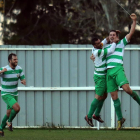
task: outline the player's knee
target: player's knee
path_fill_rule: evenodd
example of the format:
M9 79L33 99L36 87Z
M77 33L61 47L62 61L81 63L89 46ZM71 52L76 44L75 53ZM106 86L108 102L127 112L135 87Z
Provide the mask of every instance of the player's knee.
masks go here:
M95 97L97 100L102 100L103 98L103 96L100 96L96 94Z
M10 113L5 114L9 117L10 115Z
M99 96L98 99L98 100L102 100L103 98L103 96Z
M111 92L111 96L113 100L119 99L118 98L118 94L112 93Z
M20 110L20 106L18 106L15 111L18 113Z
M14 106L14 110L18 113L20 110L20 106L18 104L15 108Z
M20 107L18 103L15 103L12 108L18 113L20 111Z
M117 97L113 95L114 96L111 96L114 101L115 99L116 101Z

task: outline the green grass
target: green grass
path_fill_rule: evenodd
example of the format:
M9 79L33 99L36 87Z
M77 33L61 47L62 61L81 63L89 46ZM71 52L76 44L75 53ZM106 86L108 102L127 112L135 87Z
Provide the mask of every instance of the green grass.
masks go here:
M5 135L4 137L0 137L0 140L139 140L140 138L140 131L138 130L123 130L119 131L113 130L80 130L74 129L76 130L70 129L59 129L55 130L51 129L14 129L13 133L5 129Z

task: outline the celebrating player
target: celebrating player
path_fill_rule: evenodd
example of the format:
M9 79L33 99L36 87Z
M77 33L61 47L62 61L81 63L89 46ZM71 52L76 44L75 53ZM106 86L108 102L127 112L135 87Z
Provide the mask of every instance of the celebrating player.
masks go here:
M118 123L117 130L121 129L122 125L125 121L125 118L123 118L121 110L121 105L120 101L118 97L118 86L123 88L123 90L127 93L140 105L140 99L136 92L131 90L129 83L125 75L124 69L123 66L123 61L124 49L127 44L130 40L132 36L134 33L136 24L136 20L137 18L135 14L131 14L130 16L133 21L130 32L121 40L117 43L115 51L111 54L107 55L106 59L107 63L107 90L108 94L110 92L114 103L115 111L117 115L118 119ZM116 31L115 30L111 30L113 31L110 31L109 36L110 43L113 43L114 39L118 36Z
M25 77L23 71L21 67L17 65L18 63L18 59L16 54L11 53L8 57L9 65L5 66L1 68L0 67L1 81L1 85L2 89L1 90L1 94L2 98L7 105L7 112L2 121L2 123L0 127L0 135L3 136L4 136L4 132L3 130L7 124L9 131L13 131L12 126L12 121L15 117L18 112L20 111L20 107L17 101L18 97L18 93L17 89L18 85L18 80L20 79L22 84L26 85Z
M93 119L99 120L97 121L101 122L104 122L100 117L98 114L100 113L104 101L107 96L106 85L106 55L114 52L116 45L116 43L118 40L117 36L116 39L112 40L115 42L110 45L110 48L103 48L102 49L103 45L107 44L107 39L104 39L101 44L101 42L100 39L96 38L93 38L92 43L93 46L91 60L93 55L95 56L95 62L94 60L95 66L94 77L94 81L96 86L95 87L95 97L91 104L90 109L88 113L89 114L85 116L85 119L90 126L92 127L94 126L92 120L92 116L95 110L96 110L96 117L94 114Z

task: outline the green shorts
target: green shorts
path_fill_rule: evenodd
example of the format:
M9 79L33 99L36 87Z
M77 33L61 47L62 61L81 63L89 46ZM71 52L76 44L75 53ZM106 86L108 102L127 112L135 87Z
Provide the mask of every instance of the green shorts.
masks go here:
M16 102L17 104L18 96L14 96L9 94L5 95L3 95L2 98L7 105L7 110L10 109L12 109L12 107Z
M117 90L118 90L118 86L121 87L123 87L121 86L125 84L129 84L129 83L126 77L123 66L118 66L107 70L107 92L110 93L108 92L113 92Z
M95 93L100 96L103 96L105 92L106 93L107 93L106 82L106 75L98 75L94 74L95 90Z

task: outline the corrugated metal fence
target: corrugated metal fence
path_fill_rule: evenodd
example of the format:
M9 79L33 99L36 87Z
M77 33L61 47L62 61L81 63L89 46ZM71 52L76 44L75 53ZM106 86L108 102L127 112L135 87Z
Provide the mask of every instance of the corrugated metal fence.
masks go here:
M87 127L84 117L87 113L90 107L90 105L95 95L94 88L93 75L94 67L93 63L90 59L92 45L65 45L39 46L1 46L0 50L0 67L8 64L8 54L12 52L18 54L19 65L23 68L26 78L27 84L25 88L19 82L19 103L21 107L20 113L18 115L14 120L13 125L21 127L35 127L39 126L56 127ZM138 95L140 95L139 89L140 83L140 74L139 76L140 64L139 62L140 58L140 50L138 49L139 45L127 45L124 57L124 66L126 74L132 88L137 88ZM127 94L120 90L119 95L122 104L122 108L123 116L126 118L125 127L140 127L140 108L135 101L132 100ZM104 127L114 127L117 122L110 122L115 118L112 118L114 111L111 107L111 98L109 93L101 112L101 116L105 122L99 126ZM1 121L6 112L6 104L0 99L0 121ZM95 127L97 125L94 120Z

